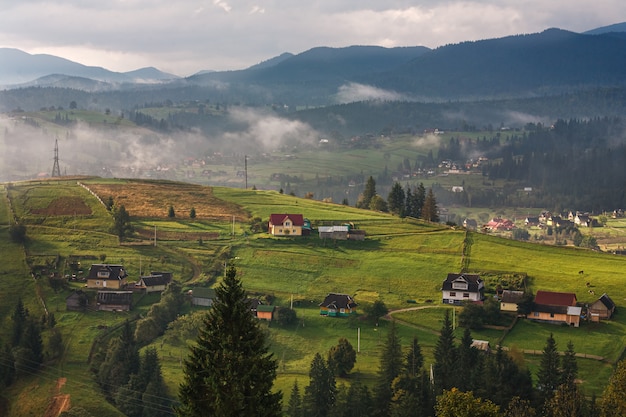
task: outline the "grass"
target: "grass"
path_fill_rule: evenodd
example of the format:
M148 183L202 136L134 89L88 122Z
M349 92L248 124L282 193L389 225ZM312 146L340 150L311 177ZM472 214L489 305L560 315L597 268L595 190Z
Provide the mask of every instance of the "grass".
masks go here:
M15 183L7 193L18 218L27 225L28 242L24 247L0 237L0 250L5 259L0 274L0 339L8 338L14 301L20 296L36 318L44 314L38 293L49 310L54 313L67 345L63 360L50 362L52 375L69 375L64 391L71 392L73 404L85 403L90 410L105 410L98 415L117 415L101 398L85 363L93 340L106 329L145 311L156 298L143 298L132 313L85 312L65 312L64 301L69 291L54 293L44 277L36 281L29 274L28 265L71 255L83 256L83 269L93 262L123 263L133 279L150 270L173 271L175 279L189 285L207 279L219 254L227 253L248 292L275 297L274 304L287 307L294 298L300 323L292 328L268 327L272 351L279 362L277 388L288 394L295 379L305 387L310 363L316 351L324 355L340 337L346 336L356 348L356 329L361 327L361 350L351 377L339 382L347 384L357 378L371 384L377 371L380 347L389 325L385 320L377 327L363 321L320 317L317 304L327 292L353 293L360 309L380 298L391 308L426 307L421 310L395 313L404 346L416 335L430 363L445 309L440 303L440 286L447 273L460 271L466 232L345 206L282 195L277 192L193 186L184 187L165 181L132 181L133 198L143 199L135 213L147 213L146 217L133 215L135 227L150 232L122 246L110 232L111 216L105 208L74 180ZM596 252L513 241L480 234L470 234L469 271L497 276L501 274L527 274L531 289L574 291L581 303L591 302L606 291L621 309L626 298L620 278L626 266L626 258ZM626 319L618 315L615 320L595 325L586 324L577 329L521 321L503 339L504 331L486 329L472 333L475 338L522 349L541 350L551 331L562 351L571 339L577 352L607 357L595 370L591 359L581 359L581 376L586 392L601 393L610 373L610 364L619 358L626 343ZM319 240L318 236L274 238L266 234L249 234L247 216L258 216L265 220L274 212L301 213L315 225L350 222L367 233L365 242ZM187 353L186 343L173 344L160 339L153 342L162 360L163 372L171 393L175 393L182 378L181 361ZM92 212L86 215L32 213L34 208L46 210L68 197L78 197ZM209 213L211 205L219 205L218 216L204 214L193 220L182 216L180 208L175 219L168 218L163 201L187 201L178 208L193 204L198 213ZM99 190L123 190L129 181L93 178L80 180ZM0 233L9 227L9 201L4 193L0 199ZM13 399L33 389L34 379L11 389ZM538 357L527 355L529 366L532 370ZM157 246L150 239L156 224ZM154 199L144 198L151 193L162 197ZM237 213L233 233L232 211ZM198 236L211 237L200 244ZM456 329L457 340L462 336L462 329Z

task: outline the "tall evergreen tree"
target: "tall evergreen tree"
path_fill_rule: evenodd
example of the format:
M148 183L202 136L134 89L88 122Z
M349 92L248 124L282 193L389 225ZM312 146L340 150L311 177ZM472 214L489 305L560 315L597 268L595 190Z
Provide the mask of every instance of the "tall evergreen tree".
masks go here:
M296 379L294 382L289 400L286 415L287 413L287 417L303 417L302 400L302 396L301 396L298 384Z
M373 177L371 175L367 181L363 192L360 196L359 200L356 207L367 209L369 209L371 202L372 198L377 195L376 190L376 183Z
M15 347L19 346L26 324L29 313L28 309L24 305L20 297L18 299L17 303L11 317L13 322L12 334L11 345Z
M110 341L105 357L98 370L97 379L100 385L108 399L114 399L117 392L121 387L128 383L131 375L138 372L140 361L139 354L130 324L127 320L123 326L120 336Z
M544 347L537 376L537 386L541 394L542 399L550 398L559 385L561 380L560 363L560 359L555 339L551 333Z
M424 204L426 197L426 191L422 182L414 189L413 196L413 203L411 204L415 211L412 217L418 218L422 218L422 212Z
M373 401L369 390L369 388L358 380L351 384L348 390L346 398L346 403L342 406L336 408L340 417L367 417L371 416L373 405Z
M388 210L393 214L404 218L405 212L405 203L406 205L405 197L405 193L399 182L395 182L388 196L387 202Z
M561 358L561 384L565 384L569 387L573 387L575 385L575 381L578 375L578 367L575 353L573 344L570 340L567 345L567 349L564 354Z
M256 319L250 314L245 292L240 281L237 277L235 268L231 266L227 269L225 279L216 290L217 301L207 315L199 332L197 340L184 364L184 380L180 387L179 394L180 404L176 411L178 416L192 417L209 415L226 416L252 415L259 416L279 416L281 412L281 393L272 392L277 365L266 344L266 339Z
M430 188L425 198L422 210L421 217L423 219L430 222L439 222L439 219L437 203L433 192L432 188Z
M336 402L337 390L335 378L332 371L318 352L312 361L309 374L310 380L309 384L305 389L303 404L304 414L308 417L328 417Z
M469 328L465 328L463 336L457 348L456 358L456 364L455 385L459 390L464 391L472 390L471 383L472 382L471 377L473 372L473 368L477 360L477 349L472 347L473 340Z
M115 207L113 213L114 221L114 225L112 230L118 237L120 241L123 241L125 237L130 236L133 232L133 227L130 221L130 214L126 210L124 205L120 205L120 208Z
M446 309L440 335L436 344L434 354L435 359L434 370L434 380L435 392L438 396L444 390L452 388L455 381L455 373L456 353L454 332L451 323L449 310Z
M374 403L375 407L374 416L388 416L393 396L393 381L401 374L403 367L403 358L401 345L396 324L392 321L390 325L385 343L381 354L380 367L378 379L374 389Z

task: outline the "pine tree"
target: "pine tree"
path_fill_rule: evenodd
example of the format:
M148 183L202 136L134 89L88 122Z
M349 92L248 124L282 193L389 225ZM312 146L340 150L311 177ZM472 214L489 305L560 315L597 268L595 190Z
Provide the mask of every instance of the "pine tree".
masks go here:
M124 205L122 205L118 208L115 208L113 215L114 219L114 225L112 230L118 237L121 242L124 238L131 235L133 231L133 228L130 222L130 215L126 210Z
M298 384L296 379L294 382L289 400L286 415L287 413L287 417L303 417L302 402L302 396L301 396Z
M400 341L396 324L392 321L389 328L384 346L381 354L379 376L374 391L374 403L375 407L374 416L388 416L393 396L393 382L401 373L403 369L403 356Z
M578 375L578 369L576 357L576 353L575 353L573 344L570 340L567 345L567 349L565 353L561 359L561 384L565 384L570 387L572 387L575 385L575 381Z
M341 404L337 407L338 417L367 417L371 416L373 404L370 392L367 386L358 380L351 384L347 392L345 404Z
M423 219L430 222L439 222L438 208L434 194L432 188L430 188L425 198L422 210L421 217Z
M126 321L119 337L110 341L105 358L99 368L98 373L98 381L108 399L113 399L120 388L128 383L131 375L137 373L140 363L138 351L132 330L128 321Z
M471 384L471 376L473 371L473 367L477 359L477 350L471 346L473 341L469 328L465 328L463 336L457 348L456 361L456 367L455 383L454 385L462 391L467 391L472 389Z
M196 211L194 207L193 206L190 210L189 216L191 219L195 219L196 217Z
M183 366L184 380L179 389L180 404L176 411L178 416L192 417L209 415L224 416L252 415L265 417L281 415L281 393L272 392L273 383L276 376L276 361L269 352L265 336L260 327L258 322L250 313L243 287L236 275L236 269L232 266L227 269L225 279L216 290L217 301L209 312L204 320L195 345L191 347L191 351Z
M17 303L11 317L13 322L12 337L11 342L11 346L15 347L19 346L29 314L28 309L24 305L20 297L17 302Z
M304 413L308 417L328 417L335 404L337 392L336 382L333 373L319 353L316 353L312 361L309 374L310 380L309 384L305 389L303 404Z
M450 317L449 310L445 310L444 321L441 329L439 338L436 344L434 354L435 359L434 370L434 378L435 392L438 396L443 390L453 388L455 373L456 351L454 341L454 334Z
M369 209L372 198L377 195L376 190L376 183L373 177L371 175L367 181L364 190L359 199L359 202L357 203L357 207L367 209Z
M406 205L405 197L405 193L401 185L397 182L395 182L388 196L387 202L389 212L404 218L405 212L405 203Z
M542 355L540 365L537 376L537 386L541 393L543 399L551 397L553 393L559 385L561 380L560 365L560 359L555 339L551 333L546 342Z

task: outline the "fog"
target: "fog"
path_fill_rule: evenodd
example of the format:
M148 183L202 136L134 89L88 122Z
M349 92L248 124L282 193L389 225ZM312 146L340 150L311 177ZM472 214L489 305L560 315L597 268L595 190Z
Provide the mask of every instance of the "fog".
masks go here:
M268 112L230 107L227 126L238 126L209 136L196 129L166 133L159 133L140 127L121 127L111 123L93 127L84 123L73 123L69 127L51 123L41 124L26 116L14 117L0 116L0 182L51 176L54 159L55 141L58 141L59 166L62 175L90 175L124 177L156 176L167 177L176 169L189 165L195 160L213 161L217 164L233 164L232 160L236 159L242 164L242 156L266 153L278 150L288 152L295 148L317 144L321 135L305 123L284 119Z

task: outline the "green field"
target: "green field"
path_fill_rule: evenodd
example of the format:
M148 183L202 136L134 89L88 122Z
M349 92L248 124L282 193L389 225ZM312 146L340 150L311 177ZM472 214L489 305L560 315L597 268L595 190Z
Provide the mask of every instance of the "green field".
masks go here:
M361 329L360 351L352 377L338 382L348 384L353 377L372 382L378 368L378 358L388 325L384 320L378 327L356 319L321 318L317 305L329 291L353 294L360 309L380 298L394 311L416 306L424 309L395 313L404 346L416 335L429 364L446 307L440 304L440 287L447 273L460 271L466 231L344 206L270 192L215 187L212 196L243 208L252 216L267 219L271 213L301 213L315 225L350 223L366 232L366 241L326 241L314 235L306 237L274 238L267 234L251 234L247 222L181 218L132 218L136 227L176 232L181 240L158 240L156 247L151 240L132 239L121 246L110 230L113 222L111 214L74 180L15 183L0 189L0 251L5 261L0 272L0 340L7 340L11 326L10 314L20 296L34 317L42 316L44 306L54 314L65 341L64 357L47 362L45 369L21 380L7 391L13 416L26 416L46 405L43 399L26 411L18 400L28 393L38 392L40 397L50 396L58 377L68 377L61 391L70 394L73 402L104 416L119 416L115 409L103 401L86 363L92 346L116 325L147 311L155 296L143 298L131 313L86 312L65 312L65 299L70 289L55 293L44 278L32 278L28 269L60 257L59 272L70 273L66 261L70 255L80 257L83 270L97 262L124 263L132 280L151 270L170 271L186 287L219 279L221 262L233 264L249 294L272 297L275 305L288 307L293 299L300 323L292 328L267 327L271 348L279 364L276 387L287 395L295 379L302 388L307 382L308 368L315 352L324 354L344 336L357 348L357 331ZM580 303L590 303L606 291L621 309L626 305L621 276L626 267L626 258L585 250L519 242L472 232L468 271L496 277L513 274L527 275L532 291L540 289L576 292ZM541 350L549 333L553 333L561 351L571 339L578 353L601 356L606 360L580 359L580 375L585 392L600 395L615 362L621 357L626 341L626 318L619 314L614 321L598 324L583 323L579 329L520 321L510 332L483 330L473 336L514 349ZM186 344L163 337L153 342L159 353L168 386L174 396L182 379L181 362L187 351ZM80 199L91 213L76 215L70 210L58 215L46 210L69 197ZM10 210L28 227L25 246L10 242L6 231L13 220ZM160 184L175 202L180 189L173 182ZM198 231L214 233L215 239L200 242L184 235L196 236ZM529 368L535 370L538 356L526 355ZM459 340L463 329L456 329ZM82 283L70 283L77 289Z

